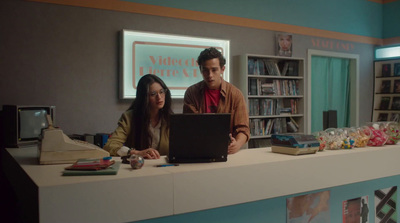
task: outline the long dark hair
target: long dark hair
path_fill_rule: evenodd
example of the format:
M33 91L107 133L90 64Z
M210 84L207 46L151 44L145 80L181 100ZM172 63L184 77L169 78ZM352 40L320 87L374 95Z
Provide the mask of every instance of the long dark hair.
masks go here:
M149 129L150 119L149 92L150 86L154 83L159 83L163 89L167 89L165 96L165 102L164 106L160 111L160 121L164 121L167 125L167 128L169 128L169 118L172 113L171 104L172 100L170 91L164 82L160 78L155 75L151 74L145 74L139 81L137 86L136 97L131 105L127 110L132 110L133 116L131 122L131 131L127 139L127 146L132 147L138 150L142 150L151 147L152 141L151 133Z

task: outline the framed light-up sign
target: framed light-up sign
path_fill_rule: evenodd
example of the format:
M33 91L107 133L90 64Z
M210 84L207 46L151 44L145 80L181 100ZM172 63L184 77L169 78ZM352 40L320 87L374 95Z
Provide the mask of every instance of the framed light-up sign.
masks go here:
M120 98L125 99L135 98L137 83L142 76L150 73L158 76L163 80L170 90L173 98L183 98L185 91L189 86L203 80L197 62L198 55L206 48L213 47L221 51L226 60L225 70L223 74L224 80L229 81L229 40L210 39L185 36L161 34L126 30L122 30L121 37L121 58L120 89Z
M400 45L395 45L391 46L387 46L379 47L375 49L375 58L376 60L380 60L395 59L400 58Z

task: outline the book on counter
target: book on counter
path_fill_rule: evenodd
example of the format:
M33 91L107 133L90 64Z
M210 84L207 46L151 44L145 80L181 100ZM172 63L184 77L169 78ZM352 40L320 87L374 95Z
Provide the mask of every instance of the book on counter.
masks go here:
M103 158L81 159L78 160L70 166L69 166L64 169L69 170L96 170L105 169L114 164L116 162L113 160L111 160L111 157L105 157Z
M103 158L81 159L77 160L73 165L67 166L63 172L63 176L67 176L90 175L116 175L119 169L120 162L116 162L109 157L105 157Z

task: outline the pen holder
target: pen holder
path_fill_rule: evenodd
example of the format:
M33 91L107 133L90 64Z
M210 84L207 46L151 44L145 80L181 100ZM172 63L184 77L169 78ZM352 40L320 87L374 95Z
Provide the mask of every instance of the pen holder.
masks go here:
M139 155L134 154L130 156L129 160L130 164L133 169L138 169L142 168L142 167L144 164L144 159L143 157Z

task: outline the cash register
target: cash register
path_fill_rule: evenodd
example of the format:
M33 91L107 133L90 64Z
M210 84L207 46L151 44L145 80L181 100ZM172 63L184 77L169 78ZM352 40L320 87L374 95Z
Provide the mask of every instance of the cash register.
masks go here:
M91 158L101 158L105 157L110 156L109 152L93 144L83 141L78 140L74 140L65 135L61 129L53 127L52 121L50 117L51 116L47 116L48 128L42 130L41 137L39 141L39 154L40 152L39 161L40 164L58 164L75 163L78 159Z
M293 155L310 154L314 154L318 151L319 147L319 142L313 135L309 135L293 133L285 133L283 134L273 134L271 137L271 151L277 153L288 154Z

